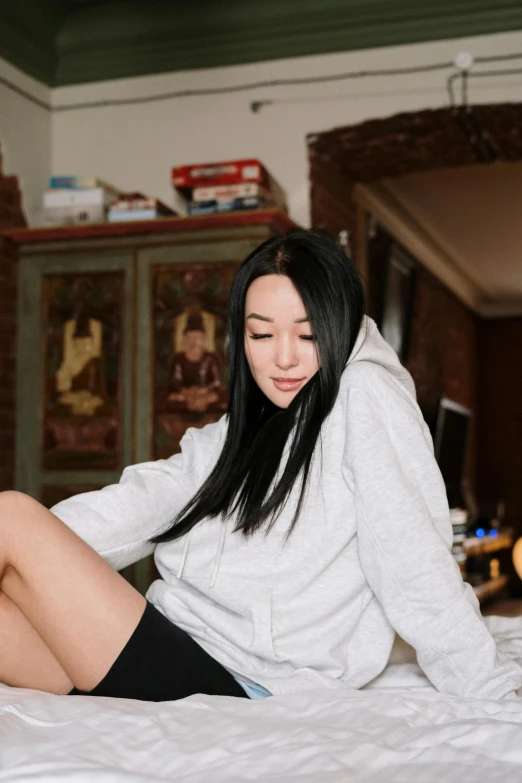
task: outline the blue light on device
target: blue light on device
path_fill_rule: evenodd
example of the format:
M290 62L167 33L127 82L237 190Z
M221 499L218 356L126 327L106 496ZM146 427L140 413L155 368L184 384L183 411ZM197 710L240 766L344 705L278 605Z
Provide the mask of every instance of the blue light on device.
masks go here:
M498 536L498 532L496 529L492 529L489 534L490 539L491 538L495 538Z
M476 531L476 537L481 538L485 537L485 530L482 528L478 528Z

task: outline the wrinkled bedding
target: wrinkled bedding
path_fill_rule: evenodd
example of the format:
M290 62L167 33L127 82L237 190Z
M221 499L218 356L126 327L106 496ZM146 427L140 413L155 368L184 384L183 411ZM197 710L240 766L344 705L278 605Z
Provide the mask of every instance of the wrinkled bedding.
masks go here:
M0 781L22 781L88 783L137 783L167 781L231 783L254 780L287 783L440 783L522 783L522 699L498 702L455 698L437 693L419 670L412 649L398 640L384 674L362 691L310 691L251 702L227 697L194 696L182 701L159 704L106 698L63 697L0 685ZM522 618L489 617L485 619L502 649L522 662Z

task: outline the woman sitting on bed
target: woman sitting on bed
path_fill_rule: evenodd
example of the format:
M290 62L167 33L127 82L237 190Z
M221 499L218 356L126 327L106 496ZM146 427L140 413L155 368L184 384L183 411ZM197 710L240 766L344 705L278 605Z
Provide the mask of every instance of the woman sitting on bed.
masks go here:
M386 667L396 631L415 648L420 666L438 690L463 697L498 699L512 696L522 684L522 668L498 651L480 616L478 602L450 554L452 532L444 485L433 455L432 439L416 402L413 381L364 311L362 288L357 272L334 241L307 231L265 241L239 268L231 289L229 333L230 375L230 410L219 422L185 432L180 455L127 468L118 484L68 499L49 511L32 499L15 491L0 494L0 682L62 694L75 693L159 701L179 699L196 693L256 697L314 688L359 689L371 681ZM117 571L153 552L160 576L143 598Z

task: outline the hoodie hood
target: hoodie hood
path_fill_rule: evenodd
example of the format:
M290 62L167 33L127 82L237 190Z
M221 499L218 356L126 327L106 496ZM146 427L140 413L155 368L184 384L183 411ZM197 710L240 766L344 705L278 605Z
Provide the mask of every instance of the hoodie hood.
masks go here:
M375 363L383 367L403 385L412 397L416 401L416 392L413 378L400 361L395 351L384 339L377 327L375 321L368 316L364 316L358 336L348 364L364 361Z

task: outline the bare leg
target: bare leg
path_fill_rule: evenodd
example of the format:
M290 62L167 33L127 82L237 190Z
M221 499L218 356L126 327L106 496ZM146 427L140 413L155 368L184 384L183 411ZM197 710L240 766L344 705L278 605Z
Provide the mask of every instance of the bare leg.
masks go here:
M16 687L30 688L57 694L68 694L74 686L72 682L57 660L22 613L6 595L0 593L0 682Z
M82 690L89 691L101 681L125 645L138 623L145 608L145 599L91 548L49 511L31 498L16 492L0 493L0 590L22 613L74 685ZM0 650L0 672L2 654Z

